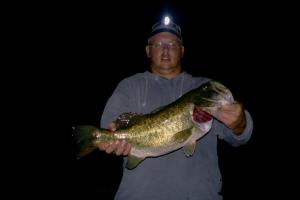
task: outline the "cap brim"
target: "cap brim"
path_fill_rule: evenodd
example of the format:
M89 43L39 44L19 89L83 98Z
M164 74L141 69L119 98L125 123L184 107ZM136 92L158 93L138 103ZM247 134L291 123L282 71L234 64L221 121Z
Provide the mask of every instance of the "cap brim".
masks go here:
M181 35L177 32L171 29L167 28L163 28L159 29L152 31L149 37L151 37L156 34L162 32L169 32L175 35L181 40L182 40L182 39Z

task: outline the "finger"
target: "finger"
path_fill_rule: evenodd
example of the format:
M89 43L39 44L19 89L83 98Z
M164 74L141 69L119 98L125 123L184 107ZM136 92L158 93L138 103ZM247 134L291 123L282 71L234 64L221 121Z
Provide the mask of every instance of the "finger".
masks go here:
M124 141L123 139L117 147L115 151L115 154L119 156L120 155L122 155L125 149L126 143L125 139Z
M113 122L112 122L108 125L108 129L111 131L116 131L116 124Z
M107 152L105 153L110 153L114 152L119 144L119 141L118 140L112 143L107 147L105 151Z
M242 104L237 102L235 103L229 104L221 106L220 110L223 112L236 112L237 110L241 110L242 108Z
M130 153L132 145L131 147L131 144L127 143L125 147L125 149L123 153L124 156L126 156Z
M103 150L107 150L105 149L110 145L107 143L101 143L103 144L99 144L99 146L98 146L100 150L105 151Z
M219 110L219 111L216 118L226 124L230 123L230 120L231 122L234 116L232 113L233 112L228 112L221 110Z

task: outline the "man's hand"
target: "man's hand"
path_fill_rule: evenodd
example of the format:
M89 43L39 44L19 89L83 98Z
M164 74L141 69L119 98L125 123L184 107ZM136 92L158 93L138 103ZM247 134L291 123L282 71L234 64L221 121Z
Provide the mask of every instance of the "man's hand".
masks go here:
M224 123L227 127L231 128L236 135L241 135L244 130L246 126L246 121L244 109L240 103L232 103L234 104L224 105L219 109L218 117L217 118Z
M107 154L113 153L117 155L122 155L127 156L129 153L131 149L131 145L124 140L117 140L111 143L103 143L99 145L99 149L106 152ZM116 124L113 122L111 122L108 127L108 128L111 132L116 131Z

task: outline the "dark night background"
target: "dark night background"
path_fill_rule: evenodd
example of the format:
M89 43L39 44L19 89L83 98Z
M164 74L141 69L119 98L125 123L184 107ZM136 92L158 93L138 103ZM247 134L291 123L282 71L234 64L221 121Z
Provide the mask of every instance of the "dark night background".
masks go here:
M183 67L186 71L196 76L206 76L220 81L230 88L234 95L252 115L254 122L254 129L252 139L245 145L235 148L220 140L219 147L220 166L223 178L223 194L225 200L242 199L256 199L260 197L273 197L282 192L281 186L286 184L282 180L280 159L286 156L278 150L281 130L280 126L273 127L281 119L272 114L273 106L278 107L269 97L284 86L278 83L278 77L284 76L285 71L276 69L284 60L283 55L277 52L284 41L280 40L280 27L284 10L280 5L212 3L208 5L200 2L182 1L143 1L136 3L123 1L101 4L75 3L47 4L39 5L37 9L31 9L24 11L29 17L19 20L24 23L31 38L24 43L31 43L34 39L34 61L30 64L38 66L37 70L39 74L29 86L36 86L43 83L34 93L38 96L34 102L46 118L36 115L50 133L40 133L38 138L46 135L45 145L40 142L29 149L35 152L32 157L34 168L29 168L38 174L38 178L33 180L36 186L28 191L46 191L36 195L42 199L51 194L56 198L79 199L112 199L121 177L121 158L96 151L79 161L75 159L74 147L71 135L71 125L82 124L99 125L100 117L106 102L119 81L126 77L149 69L144 48L152 24L160 20L164 13L169 14L182 29L185 52ZM40 98L46 99L45 103L41 103ZM281 143L280 147L287 145Z

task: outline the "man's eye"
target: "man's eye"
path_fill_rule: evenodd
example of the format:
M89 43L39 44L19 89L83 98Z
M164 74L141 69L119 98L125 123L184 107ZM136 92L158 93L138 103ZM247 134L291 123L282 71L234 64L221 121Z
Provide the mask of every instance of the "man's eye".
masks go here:
M151 44L154 48L162 49L163 48L175 49L176 48L179 46L177 42L173 42L173 41L171 42L155 42Z
M160 48L158 47L162 47L163 44L161 43L155 43L154 46L155 47Z

